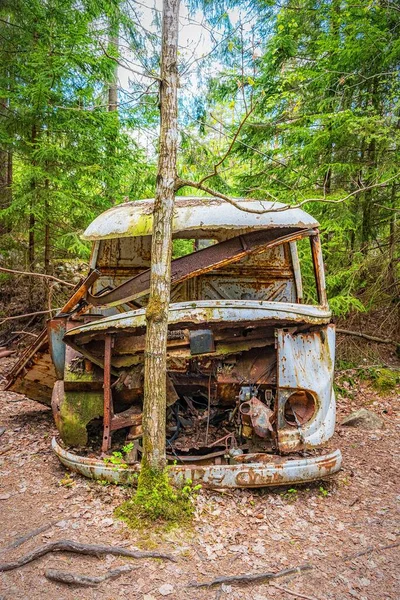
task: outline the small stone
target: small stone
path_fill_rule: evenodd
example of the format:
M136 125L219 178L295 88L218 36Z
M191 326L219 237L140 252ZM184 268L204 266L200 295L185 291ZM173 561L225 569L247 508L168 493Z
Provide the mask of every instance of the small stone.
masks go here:
M55 525L60 528L65 528L67 526L68 522L64 520L60 520L62 521L57 522Z
M112 518L106 518L102 520L101 525L104 527L110 527L114 522Z
M6 494L1 494L0 496L0 500L6 500L10 498L11 496L11 494L9 493L4 493Z
M384 426L384 421L378 416L374 413L364 408L362 408L352 413L346 417L342 420L341 425L344 426L358 427L366 429L382 429Z
M169 584L165 584L161 586L158 591L163 596L167 596L173 593L174 592L174 588L173 585Z

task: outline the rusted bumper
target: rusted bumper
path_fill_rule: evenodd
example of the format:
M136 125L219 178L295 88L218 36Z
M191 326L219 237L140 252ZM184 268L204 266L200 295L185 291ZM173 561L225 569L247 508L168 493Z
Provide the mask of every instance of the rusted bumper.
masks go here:
M172 480L179 485L190 479L195 484L199 484L211 488L250 488L285 485L313 481L330 475L340 470L342 459L340 449L328 454L297 459L283 459L278 456L276 462L271 455L271 462L264 462L242 463L226 465L175 465L170 467L170 475ZM120 484L134 484L140 469L140 464L124 467L105 463L101 460L80 456L64 449L58 443L53 437L52 447L62 464L71 470L90 478Z

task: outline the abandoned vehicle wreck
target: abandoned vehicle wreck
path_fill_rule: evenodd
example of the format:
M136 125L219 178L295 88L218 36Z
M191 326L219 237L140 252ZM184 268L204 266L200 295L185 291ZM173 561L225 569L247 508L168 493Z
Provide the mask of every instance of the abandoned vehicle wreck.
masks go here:
M183 254L172 262L167 361L167 428L166 448L171 477L177 481L185 479L213 487L258 487L308 481L339 471L342 457L339 450L323 453L321 448L333 435L335 423L335 400L333 386L335 335L326 295L323 260L317 221L303 211L275 203L247 200L235 200L244 210L218 198L177 197L174 212L173 235ZM9 375L8 388L51 405L60 438L53 440L53 448L64 466L90 477L125 483L133 481L140 467L141 454L144 346L146 323L145 309L149 292L153 200L142 200L118 205L97 217L82 236L92 243L90 272L60 312L25 353ZM121 466L112 464L103 457L128 442L130 450ZM308 265L307 277L302 274L303 266Z

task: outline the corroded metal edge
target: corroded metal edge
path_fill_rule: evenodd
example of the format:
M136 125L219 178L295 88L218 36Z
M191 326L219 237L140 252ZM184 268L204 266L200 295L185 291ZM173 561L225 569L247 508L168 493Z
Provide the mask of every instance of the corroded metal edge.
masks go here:
M319 224L313 217L301 209L273 201L236 198L234 202L237 206L215 197L179 197L175 198L173 225L173 234L178 234L195 237L203 237L206 232L217 238L219 233L225 234L235 229L245 231L278 227L315 227ZM113 207L102 213L90 224L81 237L85 240L94 241L98 240L125 237L138 237L152 234L152 218L154 199L144 199L124 203ZM260 214L248 212L245 208L253 210L265 211Z
M275 320L290 320L296 323L300 322L309 323L315 325L329 323L331 316L330 309L322 306L258 300L233 300L203 300L176 302L169 305L168 320L170 326L181 322L203 323L218 322L262 321ZM70 329L66 334L64 341L80 333L102 332L111 327L118 329L141 327L145 325L145 309L143 308L103 318L95 322L87 323Z
M205 487L214 488L250 488L285 485L313 481L334 474L340 470L342 462L342 452L338 449L328 454L298 459L282 459L278 457L275 463L271 455L271 463L258 462L247 464L221 465L175 465L170 467L170 475L172 480L179 485L189 479L195 484L201 484ZM140 465L129 466L125 468L107 463L101 460L80 456L62 448L54 437L52 443L53 450L63 465L69 469L90 478L118 484L134 484L140 469Z

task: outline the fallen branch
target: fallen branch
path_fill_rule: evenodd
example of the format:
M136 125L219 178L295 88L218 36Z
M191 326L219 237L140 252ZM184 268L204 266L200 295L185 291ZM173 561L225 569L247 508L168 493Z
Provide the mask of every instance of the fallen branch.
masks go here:
M14 274L18 274L28 276L33 276L40 277L56 281L57 282L70 287L74 287L77 285L60 279L54 276L46 274L32 272L28 272L16 270L9 269L2 267L0 267L0 272L2 272Z
M122 556L139 559L144 558L159 558L176 562L176 560L172 555L160 552L146 551L133 551L122 547L97 544L89 544L81 543L69 540L57 540L59 541L49 543L37 548L19 559L15 561L7 563L0 563L0 572L4 572L16 569L36 560L52 552L66 552L94 556L99 556L109 554L117 556Z
M218 584L241 583L250 583L265 580L271 580L290 575L299 574L302 572L312 570L314 567L310 564L306 564L298 567L283 570L276 572L267 572L256 574L250 574L226 576L222 576L206 582L191 582L188 587L200 588L201 587L211 587Z
M347 555L342 558L343 561L351 560L362 556L376 552L385 550L395 548L400 546L400 541L394 543L383 546L371 546L364 550L360 552Z
M39 335L26 331L22 330L20 331L14 331L10 333L15 334L22 334L37 338L38 336Z
M389 338L382 338L375 336L373 336L355 331L338 328L337 327L336 332L338 333L351 336L359 337L367 340L372 341L379 343L388 344L398 346L400 343L399 341L396 341Z
M34 316L43 314L47 314L53 312L61 310L60 308L55 308L53 309L40 311L18 315L7 317L3 319L0 321L0 325L7 321L20 319L25 318L30 316Z
M0 358L4 358L16 353L16 350L1 350L0 353Z
M100 576L92 576L75 574L62 571L55 569L46 569L45 573L45 577L50 580L55 582L76 585L86 587L95 586L109 579L114 579L125 573L129 573L138 567L127 564L111 570Z
M269 583L270 586L294 596L297 598L301 598L305 600L317 600L313 597L300 593L296 591L293 591L287 588L274 583Z

